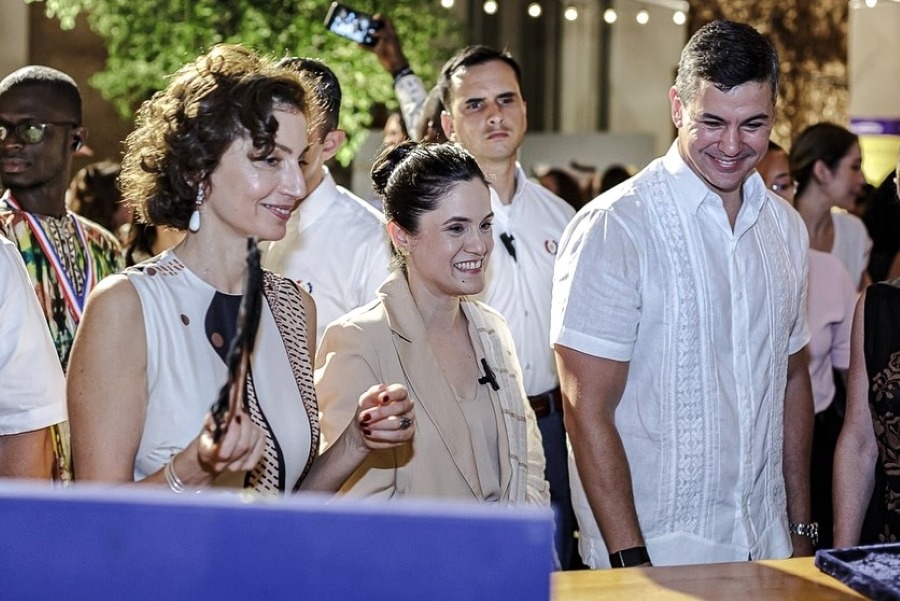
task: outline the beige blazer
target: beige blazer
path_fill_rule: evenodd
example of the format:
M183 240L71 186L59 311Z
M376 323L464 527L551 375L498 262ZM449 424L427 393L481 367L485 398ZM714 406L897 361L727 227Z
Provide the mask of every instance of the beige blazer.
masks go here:
M466 419L425 338L425 328L402 271L394 271L379 290L377 300L350 313L328 326L317 354L315 381L321 415L320 426L325 447L338 437L354 416L359 395L374 384L399 382L405 385L416 402L416 433L412 442L396 449L375 452L351 477L341 491L349 495L385 498L404 496L483 500L470 434ZM539 430L523 389L517 360L511 348L522 405L520 419L526 420L527 468L526 484L519 499L510 499L511 466L507 428L499 414L497 419L500 463L501 502L517 504L527 503L549 505L549 490L544 477L544 459ZM476 310L513 346L504 318L487 306L464 297L461 304L467 315ZM480 341L473 342L479 363L483 355ZM494 407L499 406L497 393L490 390Z

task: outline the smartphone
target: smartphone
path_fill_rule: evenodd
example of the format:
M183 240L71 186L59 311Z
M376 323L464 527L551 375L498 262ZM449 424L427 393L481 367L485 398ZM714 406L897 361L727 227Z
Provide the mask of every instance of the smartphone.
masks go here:
M380 23L367 13L353 9L334 1L330 6L325 21L325 26L329 31L358 43L368 46L375 46L376 40L370 35L382 27Z

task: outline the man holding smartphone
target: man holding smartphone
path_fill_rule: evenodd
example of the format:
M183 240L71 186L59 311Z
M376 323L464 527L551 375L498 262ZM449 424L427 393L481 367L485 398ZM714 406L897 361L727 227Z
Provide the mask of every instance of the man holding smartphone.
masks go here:
M364 47L374 52L380 64L393 78L394 90L400 106L400 111L409 134L414 141L421 141L415 132L420 131L419 121L425 117L424 110L428 95L426 88L420 77L413 72L405 55L391 20L377 13L373 18L378 27L371 35L373 43Z

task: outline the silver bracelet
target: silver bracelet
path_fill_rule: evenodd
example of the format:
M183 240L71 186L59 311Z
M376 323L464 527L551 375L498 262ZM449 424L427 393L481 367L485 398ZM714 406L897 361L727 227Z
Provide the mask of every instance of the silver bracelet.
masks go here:
M185 485L175 472L174 469L174 454L164 467L164 474L166 482L171 491L178 494L184 493L186 489Z
M192 490L189 489L176 473L174 469L174 462L175 457L174 453L163 469L166 482L171 491L178 494L181 494L185 492L193 492L198 494L204 491L205 487Z

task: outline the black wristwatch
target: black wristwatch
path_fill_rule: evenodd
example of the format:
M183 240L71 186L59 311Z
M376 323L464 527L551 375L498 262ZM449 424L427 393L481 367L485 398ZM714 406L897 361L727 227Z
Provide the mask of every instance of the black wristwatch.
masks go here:
M645 546L639 546L618 551L609 555L609 561L612 568L632 567L651 562L649 555Z

